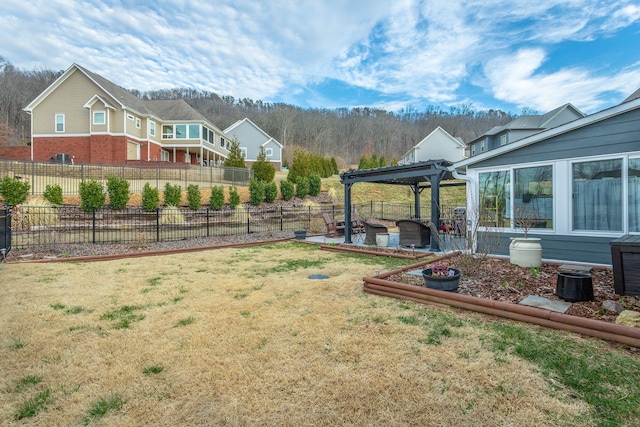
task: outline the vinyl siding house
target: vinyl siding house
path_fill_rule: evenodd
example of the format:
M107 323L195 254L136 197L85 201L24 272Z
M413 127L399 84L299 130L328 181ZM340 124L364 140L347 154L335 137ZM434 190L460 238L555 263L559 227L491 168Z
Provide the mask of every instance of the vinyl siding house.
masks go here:
M59 154L65 154L76 163L93 164L125 164L145 162L163 162L195 164L223 161L228 155L228 137L212 123L182 100L147 101L141 99L101 76L78 65L74 64L24 109L31 115L31 161L48 162Z
M640 90L618 105L548 129L455 163L452 168L467 175L467 212L481 212L468 218L480 224L478 242L495 232L502 244L494 253L508 255L509 237L522 236L522 231L514 226L513 216L525 211L534 212L535 225L528 236L541 238L543 259L606 264L611 264L610 242L626 234L640 234Z
M439 126L402 156L398 163L402 165L410 164L435 159L442 159L454 162L461 160L465 157L465 152L466 144L459 138L455 138Z
M468 145L470 157L501 147L542 131L567 123L585 116L583 113L570 104L566 104L542 115L523 115L502 126L496 126L484 134L472 141Z
M282 162L282 153L283 145L270 136L248 118L246 118L238 121L223 131L238 141L242 155L248 168L256 161L261 149L264 148L267 160L273 164L276 170L281 170Z

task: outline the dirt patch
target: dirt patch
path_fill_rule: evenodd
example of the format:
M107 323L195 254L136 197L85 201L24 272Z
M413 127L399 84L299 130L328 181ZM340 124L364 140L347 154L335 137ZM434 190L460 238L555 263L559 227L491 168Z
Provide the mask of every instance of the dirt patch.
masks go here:
M495 258L487 258L479 262L474 263L472 268L461 266L466 263L461 256L454 256L441 262L451 267L461 268L462 274L458 291L459 293L497 301L509 302L517 304L530 294L554 300L561 300L555 293L560 264L550 263L545 263L538 269L526 268L511 264L507 259ZM610 322L615 322L618 313L608 311L602 307L604 301L618 301L628 310L640 311L640 298L632 297L622 297L615 294L613 284L613 275L612 270L594 266L591 271L594 293L594 301L573 303L569 308L566 314ZM420 286L424 286L423 278L403 272L391 275L385 279L395 282ZM424 269L431 265L425 264Z

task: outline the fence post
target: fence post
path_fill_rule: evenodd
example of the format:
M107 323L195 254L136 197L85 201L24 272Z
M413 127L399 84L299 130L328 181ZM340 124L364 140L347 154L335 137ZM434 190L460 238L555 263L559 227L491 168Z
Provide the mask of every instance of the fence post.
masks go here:
M283 228L284 219L283 216L283 208L284 207L280 206L280 231L284 231Z
M160 242L160 208L158 208L160 207L156 208L156 242Z
M210 218L209 216L210 210L207 206L206 211L206 236L209 237L210 237Z
M247 234L250 234L250 219L251 217L249 209L247 207Z
M96 210L94 207L92 210L92 243L95 244L96 242Z
M31 168L31 194L34 195L35 193L35 163L33 160L31 163L32 167Z

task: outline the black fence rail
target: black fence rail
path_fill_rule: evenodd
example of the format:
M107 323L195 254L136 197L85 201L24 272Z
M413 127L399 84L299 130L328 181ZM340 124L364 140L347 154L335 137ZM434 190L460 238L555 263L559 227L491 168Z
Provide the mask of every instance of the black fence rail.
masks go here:
M213 210L207 207L195 210L189 208L163 207L150 212L133 206L118 211L107 208L86 212L76 206L46 207L22 206L0 209L0 248L22 250L42 250L48 247L71 244L99 244L118 243L143 245L147 243L257 233L292 231L305 230L317 233L327 232L322 215L329 212L335 220L345 219L344 206L326 205L309 206L255 206L244 205L234 209ZM415 208L410 204L372 202L351 207L354 217L359 219L392 221L415 216ZM430 218L430 211L423 210L420 217ZM441 212L453 212L453 208L442 208Z
M344 216L344 210L335 206L317 207L240 207L232 209L213 210L209 208L194 210L187 208L164 207L151 211L131 207L116 211L106 208L90 212L85 212L78 208L65 206L57 208L23 206L4 211L3 224L11 224L5 229L0 229L0 240L9 238L11 247L15 249L25 249L44 248L55 245L78 244L130 243L134 244L254 233L319 229L323 223L322 213L328 212L333 215Z
M7 176L29 181L32 195L40 195L44 193L47 185L60 185L65 195L77 195L79 191L79 184L84 180L95 180L101 182L106 186L106 182L109 176L115 176L126 179L130 184L130 192L135 193L141 193L146 183L162 191L166 183L174 185L181 185L184 190L190 184L197 184L202 188L209 188L215 185L248 186L253 175L253 171L243 168L194 166L168 163L163 165L151 166L109 166L74 164L58 163L43 163L0 160L0 177Z

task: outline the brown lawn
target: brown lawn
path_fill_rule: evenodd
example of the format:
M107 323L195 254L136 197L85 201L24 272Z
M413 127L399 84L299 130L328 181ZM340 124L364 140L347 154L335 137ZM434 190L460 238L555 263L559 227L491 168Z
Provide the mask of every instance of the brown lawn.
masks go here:
M313 246L288 242L258 247L223 249L184 254L87 263L48 263L0 264L0 419L3 425L67 426L84 424L130 426L268 425L272 426L329 425L394 426L398 425L507 426L582 425L588 418L588 405L542 375L536 367L508 353L496 353L485 340L491 332L484 323L496 321L480 315L396 301L362 293L362 277L389 267L384 260L322 251ZM15 419L31 398L39 410L33 415ZM310 280L312 274L327 274L327 280ZM444 328L450 333L433 333Z

